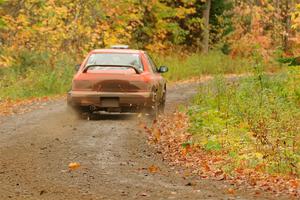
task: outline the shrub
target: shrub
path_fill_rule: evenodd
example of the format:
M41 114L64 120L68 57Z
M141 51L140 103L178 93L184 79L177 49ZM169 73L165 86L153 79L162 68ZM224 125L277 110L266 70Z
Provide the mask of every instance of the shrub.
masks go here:
M173 54L166 56L158 55L156 53L153 57L157 64L158 65L165 65L169 67L169 72L164 75L168 80L173 81L188 79L192 77L199 77L203 75L215 74L222 73L230 74L231 73L238 73L238 74L242 73L249 72L250 68L249 69L250 63L247 59L240 59L238 58L234 59L218 51L213 51L208 54L204 54L194 53L189 55Z
M75 62L73 60L70 56L66 54L62 54L55 57L48 52L43 52L39 53L35 52L23 51L18 54L13 64L8 68L2 69L0 75L1 76L0 83L1 92L0 95L0 100L7 99L19 99L31 97L38 97L65 93L70 87L71 79L74 73L73 67Z
M299 69L294 68L276 75L268 75L262 74L241 79L237 81L224 79L220 76L216 77L212 83L206 85L202 85L197 96L195 98L193 106L190 107L189 114L191 123L190 130L193 135L194 143L200 144L204 149L209 150L220 150L227 153L228 157L234 158L236 166L245 165L249 167L254 167L260 165L264 166L267 171L271 173L291 173L300 175L300 110L300 101L299 94L300 88Z

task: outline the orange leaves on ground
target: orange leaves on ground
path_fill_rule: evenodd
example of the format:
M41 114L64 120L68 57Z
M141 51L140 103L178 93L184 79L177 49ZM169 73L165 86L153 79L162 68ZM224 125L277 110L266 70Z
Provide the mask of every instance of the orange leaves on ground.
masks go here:
M0 101L0 116L5 116L15 114L22 114L38 108L41 108L43 105L45 103L51 100L51 101L63 98L64 97L60 95L56 95L58 96L48 97L33 98L18 100L6 100Z
M192 151L192 148L190 144L186 144L185 147L182 147L182 155L185 156Z
M160 168L154 165L150 165L152 166L148 167L148 171L151 173L156 173L160 171Z
M152 131L153 138L155 142L159 142L161 135L161 134L160 130L156 127L154 127Z
M290 180L289 183L291 187L296 189L299 188L299 183L300 185L299 179L298 181L296 180Z
M233 188L229 188L227 191L228 194L234 195L236 192Z
M247 186L257 190L271 191L279 195L282 194L289 194L296 197L300 197L300 179L292 177L287 177L276 175L271 175L264 173L265 164L263 163L251 169L245 167L242 162L240 166L232 169L230 174L229 174L222 170L222 167L232 162L227 156L228 152L208 152L203 150L200 146L194 145L191 141L192 138L188 131L189 125L188 117L186 114L177 112L169 116L165 116L161 117L155 122L151 128L144 126L145 130L149 133L149 139L163 155L164 159L168 161L172 165L180 165L184 167L188 167L194 174L198 174L202 178L209 178L220 181L222 180L226 180L235 185L244 187ZM236 193L236 189L229 188L226 193L233 195ZM151 171L155 171L154 167Z

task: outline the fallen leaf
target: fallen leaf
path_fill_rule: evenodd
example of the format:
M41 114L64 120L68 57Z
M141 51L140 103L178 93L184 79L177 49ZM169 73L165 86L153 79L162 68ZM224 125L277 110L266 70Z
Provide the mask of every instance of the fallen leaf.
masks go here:
M207 172L210 171L211 171L211 169L208 164L204 163L203 166L206 172L207 170Z
M221 181L221 180L225 180L226 178L226 174L224 173L216 177L216 180Z
M156 173L160 171L159 167L158 167L154 165L150 165L152 166L148 167L148 171L151 173Z
M298 188L299 186L299 182L295 180L290 180L289 182L292 187L294 188Z
M79 168L80 167L80 163L74 162L73 162L68 165L68 166L70 170L75 170Z
M140 193L140 196L148 197L151 196L147 193L144 192Z
M160 141L161 134L160 130L156 127L154 127L152 131L152 135L154 136L156 142Z
M182 148L182 155L185 157L186 156L188 152L186 148Z
M196 186L196 183L194 182L189 182L184 186Z
M227 191L228 194L234 195L236 192L233 188L229 188Z

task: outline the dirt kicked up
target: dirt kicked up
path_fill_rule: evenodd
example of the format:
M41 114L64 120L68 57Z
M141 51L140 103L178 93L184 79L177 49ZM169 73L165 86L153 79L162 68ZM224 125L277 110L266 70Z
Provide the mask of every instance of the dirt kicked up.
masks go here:
M48 104L41 109L20 115L2 117L0 125L0 199L102 199L242 199L271 199L275 198L267 194L256 196L254 192L240 190L233 194L228 193L228 189L234 187L221 181L202 180L181 168L170 168L159 153L147 144L147 136L139 125L140 119L135 115L100 115L91 121L77 119L67 112L65 101L59 100ZM170 87L168 91L166 111L173 112L177 104L186 103L197 92L197 83L185 83ZM75 168L69 169L70 162Z

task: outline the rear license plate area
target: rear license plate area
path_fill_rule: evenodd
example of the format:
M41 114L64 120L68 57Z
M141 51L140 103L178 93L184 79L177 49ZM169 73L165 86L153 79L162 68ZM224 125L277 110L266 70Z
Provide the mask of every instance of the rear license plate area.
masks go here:
M101 97L100 100L101 107L119 107L119 98L117 97Z

